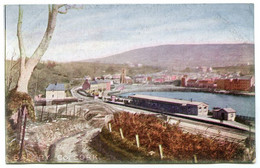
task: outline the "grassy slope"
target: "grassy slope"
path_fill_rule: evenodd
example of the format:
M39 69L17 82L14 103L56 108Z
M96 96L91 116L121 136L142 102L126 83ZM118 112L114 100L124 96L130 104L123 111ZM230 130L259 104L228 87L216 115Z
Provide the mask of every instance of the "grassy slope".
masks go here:
M214 71L221 74L227 73L231 73L240 72L241 75L254 75L254 65L244 65L242 66L235 66L219 67L213 67L213 71Z

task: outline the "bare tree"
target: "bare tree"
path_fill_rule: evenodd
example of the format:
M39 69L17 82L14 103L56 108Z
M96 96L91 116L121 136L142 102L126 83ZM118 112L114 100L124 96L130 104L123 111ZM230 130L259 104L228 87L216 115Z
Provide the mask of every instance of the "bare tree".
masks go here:
M19 14L17 28L17 33L19 48L21 61L20 64L20 74L17 85L17 91L20 92L28 93L28 84L32 73L35 67L38 63L46 51L52 38L53 33L55 29L57 17L58 14L66 14L68 9L67 5L49 5L48 22L48 24L46 30L42 39L40 43L30 58L26 61L26 57L27 57L25 49L24 44L22 33L22 29L23 11L20 5L19 8ZM64 9L63 10L60 8L64 7Z

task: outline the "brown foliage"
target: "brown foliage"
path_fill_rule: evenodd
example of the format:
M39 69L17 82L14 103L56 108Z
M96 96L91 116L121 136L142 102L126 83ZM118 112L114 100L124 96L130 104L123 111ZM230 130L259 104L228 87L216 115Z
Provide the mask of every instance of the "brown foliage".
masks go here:
M148 152L151 151L159 152L158 149L158 145L162 144L164 155L173 160L184 161L190 161L193 159L193 155L197 155L198 161L208 162L217 161L217 162L224 161L241 161L243 153L243 147L236 143L223 140L219 140L212 138L207 138L200 135L196 135L188 133L184 133L177 125L172 125L165 122L152 115L139 114L135 114L123 112L121 113L116 113L114 116L114 120L111 122L113 130L119 132L119 129L122 128L125 138L131 141L135 141L135 135L138 134L139 136L141 146L146 148Z
M35 116L33 103L31 97L26 93L17 92L15 87L15 89L11 90L9 94L8 93L7 102L7 114L8 116L13 114L17 112L18 108L19 108L23 105L26 105L27 107L28 113L31 119L34 120L35 120Z

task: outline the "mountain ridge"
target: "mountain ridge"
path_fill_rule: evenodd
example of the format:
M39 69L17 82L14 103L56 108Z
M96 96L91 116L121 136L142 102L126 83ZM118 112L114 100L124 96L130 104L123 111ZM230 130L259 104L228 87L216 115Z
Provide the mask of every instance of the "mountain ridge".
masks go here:
M101 58L82 60L85 62L98 62L103 63L126 64L141 64L151 66L171 68L180 69L187 67L208 66L230 66L240 64L254 64L254 44L250 43L244 43L230 44L226 44L171 44L140 48Z

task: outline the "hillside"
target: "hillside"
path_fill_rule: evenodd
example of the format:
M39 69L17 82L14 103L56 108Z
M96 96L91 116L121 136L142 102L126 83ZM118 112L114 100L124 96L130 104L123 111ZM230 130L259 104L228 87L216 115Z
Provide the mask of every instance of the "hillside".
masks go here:
M118 64L89 63L87 62L77 62L57 63L49 61L47 62L42 62L37 65L33 72L30 80L28 89L31 96L33 96L36 94L45 94L45 89L49 83L65 83L68 89L74 86L80 85L85 81L81 80L75 80L75 78L83 78L86 76L96 77L108 74L117 74L121 73L122 69L125 68L128 76L133 76L137 74L149 73L153 73L161 71L161 69L148 66L138 67L130 67L126 65ZM12 65L15 65L10 74L11 61L6 59L5 64L6 72L5 70L6 87L6 91L15 87L18 79L19 73L19 62L13 61ZM9 85L10 82L10 87Z
M106 57L103 58L86 60L84 61L91 62L114 63L116 64L129 63L137 64L140 63L144 65L164 67L169 67L177 69L182 69L186 67L207 66L211 66L215 67L220 66L230 66L240 64L245 64L249 63L253 64L254 60L254 44L183 44L179 45L164 45L137 49Z

